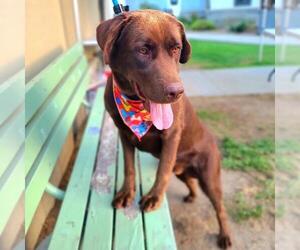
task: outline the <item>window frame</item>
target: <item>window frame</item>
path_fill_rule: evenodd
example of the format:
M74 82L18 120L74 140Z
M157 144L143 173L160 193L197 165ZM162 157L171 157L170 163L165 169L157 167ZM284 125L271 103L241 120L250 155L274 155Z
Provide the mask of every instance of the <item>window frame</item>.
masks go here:
M237 7L245 7L253 5L252 4L252 0L234 0L234 6ZM250 3L242 3L246 1L247 1Z

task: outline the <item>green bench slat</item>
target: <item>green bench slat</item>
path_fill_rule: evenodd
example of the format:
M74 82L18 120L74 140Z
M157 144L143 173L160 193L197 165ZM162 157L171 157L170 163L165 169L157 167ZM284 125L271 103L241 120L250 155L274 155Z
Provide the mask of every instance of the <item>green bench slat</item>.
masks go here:
M83 53L82 45L79 43L75 45L64 54L59 57L30 82L26 86L26 98L25 102L26 108L26 116L25 120L27 124L36 112L45 101L53 90L71 67Z
M10 118L9 122L5 123L3 127L1 128L0 129L0 151L1 155L0 164L0 178L4 172L7 168L12 160L15 156L20 147L24 142L24 108L20 107L18 111L18 113L14 114L14 116Z
M57 92L49 102L45 108L41 111L39 113L30 124L29 128L26 128L26 149L25 156L26 154L25 163L25 174L27 174L33 164L41 149L43 145L47 139L51 131L54 126L72 94L73 90L77 85L87 68L87 64L86 60L83 56L81 59L68 76L61 87L57 91Z
M0 235L1 235L8 221L13 210L20 198L23 191L25 187L24 172L24 163L23 159L24 155L24 144L20 149L12 163L13 166L9 166L13 169L12 170L7 178L3 180L4 184L0 182L0 199L1 203L0 230Z
M92 189L87 218L85 226L83 241L81 249L85 250L112 249L113 222L114 214L111 204L114 194L115 186L116 164L117 150L116 152L117 144L117 131L115 127L111 128L112 122L106 113L104 123L102 126L102 132L98 158L96 164L97 171L103 171L98 173L107 185L98 187L99 190ZM110 149L115 150L113 153ZM113 155L108 155L108 152ZM96 104L100 106L100 103ZM110 143L107 143L108 139ZM107 157L111 158L107 159Z
M56 250L60 249L67 250L73 250L78 249L81 237L81 233L89 194L91 177L93 172L93 168L97 151L97 146L99 142L100 128L104 112L104 105L98 105L102 103L104 89L99 89L94 104L84 135L72 173L61 209L59 215L53 234L50 244L49 249Z
M165 197L161 208L155 211L148 213L144 214L146 238L147 249L152 250L161 250L165 249L176 250L176 245L168 204ZM145 195L151 188L155 180L158 162L154 157L147 153L139 152L140 166L142 182L142 190Z
M40 155L34 164L34 166L26 177L26 189L25 202L26 206L25 213L25 233L28 229L42 195L55 166L56 162L66 138L69 131L71 127L75 117L83 99L87 86L90 81L90 77L88 73L87 73L79 84L75 94L74 94L73 98L64 113L63 116L57 124L50 136L50 139L46 147L45 146Z
M140 188L140 184L138 167L138 163L136 158L136 197L134 203L129 207L125 209L118 209L116 212L115 230L114 245L114 249L118 250L121 249L130 249L134 250L136 249L141 250L145 249L144 232L143 227L143 223L142 214L140 211L138 203L141 197ZM117 190L119 190L122 186L124 178L124 168L123 151L121 143L119 144L118 167Z
M1 106L0 113L0 126L24 101L24 97L25 75L25 70L22 70L5 82L1 84L0 85L0 108Z

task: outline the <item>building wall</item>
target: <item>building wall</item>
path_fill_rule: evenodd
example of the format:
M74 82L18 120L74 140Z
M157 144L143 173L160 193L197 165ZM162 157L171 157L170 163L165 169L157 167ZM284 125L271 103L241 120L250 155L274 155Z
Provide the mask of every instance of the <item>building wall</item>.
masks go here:
M26 0L26 47L25 51L26 63L26 82L30 80L58 56L74 45L77 41L75 19L73 9L73 0ZM100 21L98 4L98 0L78 0L80 15L80 29L82 39L86 39L95 38L96 28Z
M213 21L216 26L222 28L226 27L225 28L229 27L230 24L235 23L241 21L247 21L254 22L258 27L259 23L260 11L257 9L246 9L242 10L240 9L228 9L226 10L212 10L207 12L207 18L212 21Z
M205 12L207 8L206 3L207 2L206 0L198 1L183 1L185 0L181 1L181 11L180 16L187 16L193 14L203 15Z
M300 26L300 17L299 19L300 13L300 8L295 8L297 9L290 10L290 15L288 23L288 28L299 28ZM276 9L275 14L276 18L276 27L278 30L279 31L284 31L285 29L284 27L285 23L285 19L287 14L287 10L281 9Z
M136 10L140 9L141 4L146 3L152 5L157 8L161 10L173 10L173 14L176 16L186 16L191 14L195 14L204 13L206 8L206 4L207 0L190 1L182 0L178 0L178 1L177 5L173 5L171 4L171 0L138 0L140 1L134 0L126 0L125 3L129 5L131 10Z
M126 0L123 2L130 6L131 11L132 10L136 10L140 9L141 5L145 3L146 4L152 5L152 6L157 8L158 9L162 10L170 8L169 7L169 0L135 0ZM122 2L121 0L120 2Z
M96 28L100 22L100 15L99 11L98 0L78 0L79 4L80 16L81 29L82 39L84 40L91 39L95 39L96 35ZM110 3L112 1L110 0L105 0L105 1ZM65 0L60 0L63 1Z
M250 8L248 7L255 8L259 8L260 6L260 0L251 0L251 4L248 6L244 6L238 7L240 6L235 6L235 1L233 0L219 1L221 0L210 0L210 9L213 10L220 10L236 8L240 9L241 8Z
M0 0L0 25L1 35L0 58L0 84L2 83L24 67L24 43L25 29L24 25L25 21L25 4L20 4L20 0Z
M255 24L257 28L257 33L261 33L261 11L262 10L254 8L256 9L232 9L224 10L208 11L207 14L207 19L208 19L214 22L217 27L224 28L228 28L231 24L236 23L242 21L247 21L255 23ZM275 26L275 10L273 9L269 9L267 13L267 17L266 28L274 28Z
M104 15L103 19L106 20L112 18L114 15L113 9L113 5L111 0L102 0L104 1L103 6L104 4ZM132 1L135 5L130 4L130 7L138 6L135 8L138 8L139 7L136 1ZM118 1L122 4L125 4L126 5L128 1L124 1L126 0L122 1ZM134 9L133 7L132 9Z
M72 5L72 0L66 0L62 1L56 0L26 0L26 51L25 55L26 61L26 81L28 81L32 78L59 55L68 49L76 42L74 17L72 13L73 8Z
M135 10L139 9L140 3L138 1L132 0L126 0L125 3L127 5L129 5L130 9L131 10Z

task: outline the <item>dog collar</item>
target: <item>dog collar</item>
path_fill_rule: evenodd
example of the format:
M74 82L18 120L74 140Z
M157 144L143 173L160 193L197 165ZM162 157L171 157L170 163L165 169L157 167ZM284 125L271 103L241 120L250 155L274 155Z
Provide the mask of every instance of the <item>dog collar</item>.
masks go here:
M120 89L114 77L112 77L113 81L113 93L115 102L120 115L122 119L125 124L137 137L140 142L141 138L148 132L152 125L151 117L150 112L145 109L144 104L142 100L133 100L129 99L126 95L122 94Z

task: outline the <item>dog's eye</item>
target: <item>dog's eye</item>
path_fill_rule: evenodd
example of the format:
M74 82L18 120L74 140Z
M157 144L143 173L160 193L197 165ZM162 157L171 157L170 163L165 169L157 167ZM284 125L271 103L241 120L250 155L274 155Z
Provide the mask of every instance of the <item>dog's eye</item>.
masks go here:
M147 47L143 47L139 48L138 52L143 55L147 55L151 52L150 51Z
M171 50L173 54L178 53L181 49L182 48L178 45L176 45L172 47Z

